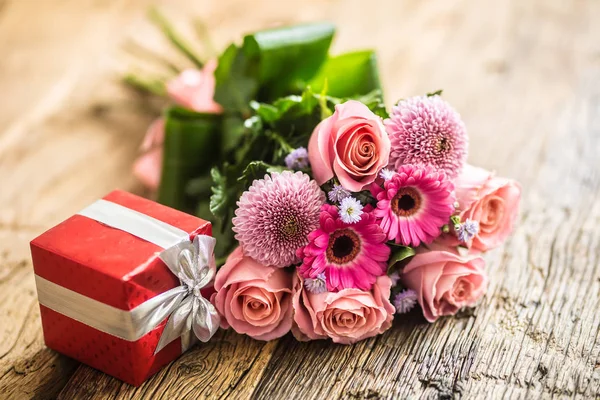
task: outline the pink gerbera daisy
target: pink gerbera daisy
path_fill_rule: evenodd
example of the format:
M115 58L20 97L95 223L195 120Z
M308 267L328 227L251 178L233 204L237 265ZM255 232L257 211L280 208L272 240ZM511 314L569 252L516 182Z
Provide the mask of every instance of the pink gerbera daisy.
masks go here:
M371 192L377 200L377 208L372 212L378 219L381 227L386 234L388 239L404 245L417 246L422 243L430 243L442 233L440 227L448 223L450 217L453 213L455 200L454 187L444 171L437 170L430 166L401 165L397 173L390 179L384 182L383 188L375 183L371 185Z
M240 243L245 254L265 265L270 265L278 267L285 267L300 261L296 255L296 250L308 243L308 234L319 226L320 207L325 201L325 195L316 182L307 175L301 172L284 171L280 173L266 174L264 179L255 180L248 190L243 193L237 204L236 216L232 220L234 227L235 237Z
M322 207L318 229L310 233L308 237L309 241L308 245L298 251L298 256L302 258L302 265L298 268L302 277L314 279L324 272L328 291L337 291L347 288L358 288L362 290L370 290L377 277L385 274L390 251L389 247L385 244L386 236L378 225L376 220L369 212L371 207L366 207L359 221L354 223L345 223L340 216L336 207L327 204Z
M390 165L396 170L403 164L410 164L431 165L439 169L445 170L447 175L452 179L458 175L466 162L468 146L468 138L465 125L456 111L438 95L432 96L413 97L399 102L392 110L391 116L384 123L391 142L391 152L389 160Z

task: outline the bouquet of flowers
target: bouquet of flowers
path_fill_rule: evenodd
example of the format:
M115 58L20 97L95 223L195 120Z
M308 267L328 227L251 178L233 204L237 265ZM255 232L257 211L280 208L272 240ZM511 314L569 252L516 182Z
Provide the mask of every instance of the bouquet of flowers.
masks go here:
M133 168L140 180L157 191L159 201L213 221L218 266L211 301L223 319L221 325L260 340L273 340L291 331L298 340L330 339L339 343L351 343L382 333L390 327L395 314L406 313L418 304L428 322L475 305L485 292L488 282L482 253L502 244L511 231L519 208L520 184L467 163L468 138L465 126L456 110L441 97L441 91L398 101L390 110L385 107L375 53L369 50L333 55L328 54L335 28L329 24L314 24L266 30L245 36L241 44L232 44L217 58L203 62L163 17L155 13L153 17L169 38L195 65L165 80L146 80L131 76L126 79L136 87L167 96L174 104L151 126L142 146L143 153Z

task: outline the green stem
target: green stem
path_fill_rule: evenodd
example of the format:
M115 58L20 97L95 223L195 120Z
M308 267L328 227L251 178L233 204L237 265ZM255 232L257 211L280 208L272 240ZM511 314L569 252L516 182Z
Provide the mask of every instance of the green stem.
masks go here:
M144 79L137 76L133 74L128 74L123 77L124 82L129 85L138 90L148 93L163 97L166 96L166 89L163 81L156 79Z
M285 153L288 154L292 152L292 151L296 149L290 145L285 139L278 134L274 132L270 131L266 131L266 136L270 139L278 143Z
M198 68L202 68L204 64L191 48L185 39L181 38L178 33L176 33L172 25L156 8L152 8L149 13L150 20L156 24L174 46L178 49L194 63Z
M326 96L328 88L328 80L325 78L323 85L323 88L319 96L319 103L321 111L321 120L323 120L327 118L332 115L332 112L327 105L327 96Z
M167 69L175 74L179 74L181 72L181 68L174 64L172 62L161 55L135 42L131 41L125 44L125 50L135 56L139 58L145 58L159 63L165 66Z
M202 20L198 19L194 21L193 25L195 29L197 35L208 53L208 59L217 58L219 53L216 47L211 39L208 27Z

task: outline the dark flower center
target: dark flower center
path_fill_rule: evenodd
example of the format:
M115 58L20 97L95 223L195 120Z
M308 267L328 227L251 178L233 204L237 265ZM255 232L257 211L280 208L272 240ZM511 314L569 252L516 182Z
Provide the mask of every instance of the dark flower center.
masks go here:
M295 216L288 216L280 226L279 230L282 235L287 238L292 238L299 234L301 230L301 227L297 217Z
M328 247L326 252L326 256L329 263L338 264L345 264L355 259L360 250L360 237L351 229L340 229L335 231L330 237Z
M395 197L392 199L391 204L392 210L396 215L405 217L413 215L418 212L420 208L422 203L422 199L420 194L415 188L411 187L405 187L399 189Z
M342 236L335 240L332 249L333 255L338 258L342 258L352 253L354 246L352 239L347 236Z
M451 149L450 141L445 137L442 137L439 141L437 145L437 149L436 149L438 153L443 153Z
M415 200L409 195L403 195L397 200L398 208L399 208L405 211L407 211L413 209L415 205Z

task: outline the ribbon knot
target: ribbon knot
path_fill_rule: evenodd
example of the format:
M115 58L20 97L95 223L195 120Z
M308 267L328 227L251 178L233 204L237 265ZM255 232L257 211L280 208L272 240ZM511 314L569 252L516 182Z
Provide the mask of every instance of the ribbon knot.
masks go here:
M180 280L181 286L172 290L176 296L171 304L171 313L157 347L156 353L173 340L181 336L183 341L186 334L192 332L201 342L207 342L216 332L220 323L220 316L212 304L202 296L201 289L205 288L213 279L216 273L216 268L213 254L216 240L210 236L198 235L192 241L183 241L161 252L159 256L169 268Z
M207 285L206 278L209 277L208 281L212 280L213 274L208 276L211 272L209 267L200 269L198 278L191 278L183 272L179 272L177 275L182 285L186 287L188 291L188 293L196 297L202 297L200 290ZM180 271L186 270L187 271L192 271L198 268L197 262L194 262L194 255L189 249L185 248L179 253L178 260L178 267Z

